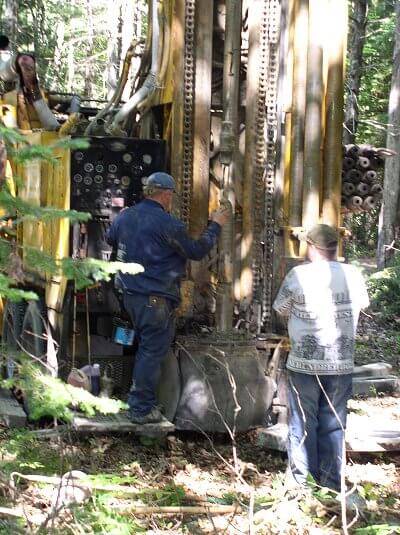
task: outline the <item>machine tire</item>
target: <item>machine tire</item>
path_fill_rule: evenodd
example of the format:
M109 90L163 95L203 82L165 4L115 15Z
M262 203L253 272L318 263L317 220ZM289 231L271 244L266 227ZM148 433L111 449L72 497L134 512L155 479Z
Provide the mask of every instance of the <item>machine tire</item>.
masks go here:
M26 309L23 322L21 338L21 342L23 349L28 355L32 355L37 358L42 359L46 358L47 345L46 336L46 318L47 320L46 308L40 300L38 301L30 301Z
M2 349L4 357L5 373L5 378L10 378L14 376L15 362L11 355L13 353L21 352L21 337L26 306L26 301L14 302L9 300L6 302L3 319L2 340Z

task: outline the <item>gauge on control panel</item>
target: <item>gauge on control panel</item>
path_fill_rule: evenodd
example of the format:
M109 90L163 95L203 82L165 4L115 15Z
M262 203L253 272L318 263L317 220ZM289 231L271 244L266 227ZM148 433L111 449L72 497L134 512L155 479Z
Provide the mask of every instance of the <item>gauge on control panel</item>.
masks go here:
M133 159L133 158L132 154L128 153L124 153L122 157L123 161L126 163L131 163Z
M143 167L140 165L135 164L133 165L132 166L132 173L137 176L141 175L143 171Z
M152 156L148 154L144 154L142 158L144 164L147 165L151 165L152 161Z
M94 182L97 184L101 184L103 181L103 177L100 175L95 175L94 178Z
M88 186L92 184L93 180L90 176L85 176L83 182L84 180L84 184ZM89 191L91 190L86 190Z
M83 153L80 151L78 151L74 153L74 159L77 161L81 161L84 157Z
M75 174L73 177L74 182L79 183L81 183L83 178L81 174Z
M116 173L117 171L117 165L113 164L109 164L111 165L108 165L108 169L109 173Z
M88 162L84 164L84 170L87 172L92 172L94 168L94 165L92 163Z
M130 177L128 176L122 176L121 179L121 183L123 187L125 187L129 186L130 182Z
M103 164L97 164L95 167L96 172L98 173L102 173L104 171L104 167Z

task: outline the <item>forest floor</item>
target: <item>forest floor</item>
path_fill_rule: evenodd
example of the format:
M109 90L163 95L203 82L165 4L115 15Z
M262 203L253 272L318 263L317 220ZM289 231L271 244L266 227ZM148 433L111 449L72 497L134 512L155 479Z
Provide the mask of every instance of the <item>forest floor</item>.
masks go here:
M343 519L341 504L334 496L316 488L312 493L287 492L284 483L286 454L259 448L254 431L238 436L235 445L225 436L206 437L191 433L177 433L160 442L150 440L146 442L130 435L80 438L70 435L59 438L36 439L29 431L4 431L0 435L1 498L0 505L23 513L25 518L13 519L1 516L0 533L99 533L121 535L133 533L164 534L186 533L191 534L221 533L232 534L296 534L343 533L343 523L350 524L349 532L358 535L400 533L400 452L369 454L348 454L347 474L349 487L363 499L358 510L347 510L347 519ZM357 364L382 361L391 363L395 372L399 374L399 350L400 330L381 326L370 317L361 318L356 351ZM9 500L15 491L10 488L11 472L49 476L64 474L70 470L78 470L88 474L89 486L103 488L95 490L85 488L82 496L71 493L80 503L59 510L53 519L48 518L56 503L66 505L71 497L56 485L25 481L14 474L12 480L16 482L15 500ZM382 409L400 422L400 398L377 394L368 398L350 401L350 411L381 414ZM231 506L231 512L220 514L209 507ZM156 508L145 514L138 513L137 505ZM178 512L167 514L163 507L184 507ZM135 492L133 496L120 491L121 485L130 492Z
M336 496L316 487L310 492L288 491L285 484L286 454L263 449L258 445L256 432L252 431L238 436L235 444L225 436L205 436L192 433L176 433L161 441L140 439L131 435L80 438L71 434L41 440L28 430L12 431L4 429L0 433L0 534L16 533L104 534L125 535L133 533L164 534L204 534L213 533L233 535L252 534L322 534L351 533L357 535L381 535L400 534L400 452L382 452L374 454L347 453L347 484L351 494L348 503L357 497L357 508L350 504L345 509ZM384 326L372 316L363 314L360 319L355 358L358 365L381 361L390 363L395 374L400 375L400 325L395 321ZM400 397L396 395L375 394L370 397L350 400L350 413L385 414L400 423ZM15 473L44 476L62 475L71 470L78 470L88 475L80 487L73 489L57 485L57 481L27 481ZM165 507L182 508L170 513ZM9 516L13 510L16 518Z

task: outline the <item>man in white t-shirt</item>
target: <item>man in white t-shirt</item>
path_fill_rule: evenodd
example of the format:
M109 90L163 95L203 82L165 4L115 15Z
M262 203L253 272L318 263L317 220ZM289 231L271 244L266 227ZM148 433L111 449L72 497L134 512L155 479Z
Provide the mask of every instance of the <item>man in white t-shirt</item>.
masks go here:
M360 310L368 306L369 299L361 273L353 266L342 264L336 260L338 238L337 231L328 225L318 224L306 234L308 263L295 267L286 275L273 305L277 313L288 319L288 329L291 347L287 363L288 379L289 426L288 449L289 471L297 483L305 485L309 473L318 484L340 491L341 487L344 432L346 426L347 402L352 392L353 351L355 334Z

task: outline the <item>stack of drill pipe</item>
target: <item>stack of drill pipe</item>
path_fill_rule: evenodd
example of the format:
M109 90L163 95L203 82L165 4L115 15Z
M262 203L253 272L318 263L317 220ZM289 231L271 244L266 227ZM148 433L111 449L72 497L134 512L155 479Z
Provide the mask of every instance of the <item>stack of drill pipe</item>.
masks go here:
M379 155L379 150L369 145L352 145L343 146L342 190L342 208L344 212L354 212L367 211L375 209L381 199L383 189L379 182L377 174L377 170L384 167L384 159Z

